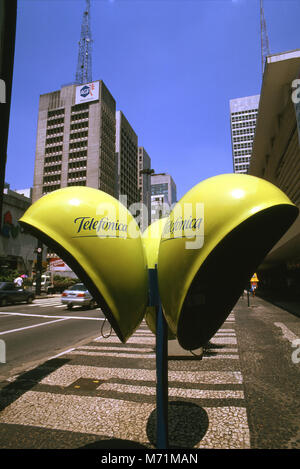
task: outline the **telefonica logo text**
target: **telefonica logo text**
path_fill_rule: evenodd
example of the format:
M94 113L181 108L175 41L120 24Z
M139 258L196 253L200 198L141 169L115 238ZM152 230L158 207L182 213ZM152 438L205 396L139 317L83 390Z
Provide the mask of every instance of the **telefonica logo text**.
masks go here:
M88 234L93 232L98 233L102 230L106 232L111 231L127 232L128 225L124 223L120 223L119 220L115 221L111 221L106 217L96 220L92 217L87 217L81 216L83 217L78 217L73 221L77 227L77 233L83 233Z
M177 231L184 232L184 230L191 230L195 231L200 229L202 218L192 218L192 216L191 216L187 219L183 219L182 217L178 217L175 221L168 221L165 226L164 229L163 235L172 234Z

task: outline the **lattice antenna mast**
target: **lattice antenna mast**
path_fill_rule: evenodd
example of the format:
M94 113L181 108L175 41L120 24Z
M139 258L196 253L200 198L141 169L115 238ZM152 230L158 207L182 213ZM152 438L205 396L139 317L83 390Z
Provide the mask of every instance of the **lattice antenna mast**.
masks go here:
M262 71L262 75L264 71L265 61L267 56L270 55L269 42L267 31L265 18L264 13L263 0L260 0L260 16L261 36L261 51Z
M79 43L79 48L77 68L76 75L75 83L80 84L87 83L92 81L92 58L91 54L92 50L92 43L90 25L90 0L86 0L86 7L83 16L82 24L81 29L81 35Z

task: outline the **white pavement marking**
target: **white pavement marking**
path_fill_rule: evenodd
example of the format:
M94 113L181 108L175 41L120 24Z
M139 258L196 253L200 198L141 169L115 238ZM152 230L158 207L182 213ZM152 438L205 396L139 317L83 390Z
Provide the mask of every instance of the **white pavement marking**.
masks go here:
M102 435L110 438L127 439L143 443L149 442L146 423L156 407L156 403L140 403L119 399L119 400L94 396L62 395L45 392L28 391L1 412L0 417L0 423L14 424L74 432L74 427L78 433ZM193 447L235 449L250 448L250 440L246 408L231 406L223 407L202 407L207 414L209 425L204 437L195 440ZM183 417L178 414L177 427L186 426L186 415ZM169 434L175 434L177 439L178 429L174 431ZM178 426L178 418L183 421Z
M149 436L146 431L148 418L156 408L156 403L135 402L125 399L96 396L65 394L63 388L71 385L81 378L100 380L97 390L115 391L140 395L142 401L143 395L155 396L156 390L156 369L102 367L98 366L72 365L72 361L44 377L39 383L62 388L60 393L28 391L0 412L0 422L42 428L90 433L107 437L132 440L149 445ZM246 406L241 406L239 401L230 407L228 399L244 399L243 390L226 389L227 385L242 385L243 377L241 371L200 371L168 370L169 396L193 399L199 399L199 405L203 404L202 399L207 399L209 404L201 409L207 414L208 428L203 438L195 436L194 448L226 449L238 449L251 448ZM140 329L125 344L121 343L114 333L106 339L101 336L93 340L94 345L85 345L61 353L52 358L64 355L105 355L136 358L140 356L144 358L155 357L151 348L155 343L155 335L149 330ZM189 435L185 438L186 416L179 413L175 429L171 428L169 434L180 438L170 444L190 444ZM219 329L217 336L211 339L211 344L236 344L237 342L233 329ZM212 357L204 357L205 362L209 358L218 359L239 358L238 349L226 346L221 351L218 347L207 350L218 354ZM198 413L191 408L190 420L199 418ZM111 382L115 379L135 382L131 384ZM222 389L207 389L208 385L222 385ZM218 405L216 399L226 400ZM180 439L189 438L187 442ZM70 315L62 318L70 319ZM176 427L183 428L182 432ZM212 367L216 362L212 360ZM88 421L85 415L89 415ZM139 344L140 348L134 345Z
M67 364L52 373L41 380L41 384L56 385L65 387L69 386L75 381L80 378L87 378L105 380L118 378L122 379L138 381L151 381L156 382L156 370L125 368L95 367L94 366L74 365ZM178 371L168 370L168 378L170 383L175 381L196 383L200 384L243 384L242 373L238 371Z
M5 335L16 332L22 331L28 329L29 329L46 325L51 324L58 322L67 320L68 318L66 319L60 319L37 324L36 325L28 326L20 328L7 331L1 332L0 331L0 335Z
M298 339L298 336L288 329L289 328L282 323L278 322L277 322L273 324L275 325L275 326L280 328L281 329L283 334L283 338L284 338L288 340L292 343L294 340Z
M46 303L42 302L44 303L33 303L29 306L35 307L34 306L43 308L48 307L61 307L61 304L62 303ZM66 307L66 305L62 305L64 307Z
M204 358L202 359L209 360L215 359L213 360L220 359L234 359L238 360L239 359L239 355L223 355L221 354L213 356L206 356L204 353Z
M74 348L70 348L70 349L64 351L56 355L49 358L49 360L52 360L60 357L61 356L65 355L74 350Z
M89 320L103 321L106 319L104 318L85 317L75 316L65 316L49 315L31 314L25 313L21 313L11 312L13 313L6 312L4 313L0 312L0 315L5 314L5 315L22 316L26 317L26 316L30 317L41 318L51 318L66 319L70 319Z
M153 348L147 348L129 347L125 345L120 347L116 346L109 347L105 346L104 348L100 348L99 346L83 346L79 347L80 351L82 350L87 351L96 351L100 352L113 351L126 351L131 352L129 351L145 352L149 352L149 353L153 352Z
M235 391L225 390L227 391L219 390L210 390L192 389L172 387L168 391L168 395L172 397L180 397L200 399L244 399L244 395L243 391ZM139 386L116 383L102 383L96 390L103 390L127 393L139 394L144 395L156 395L156 387L143 386Z
M130 353L110 352L111 353L99 352L92 352L75 350L72 352L70 352L70 355L90 356L107 357L116 357L120 359L123 358L154 358L156 357L155 353L145 353L141 354L135 353L136 354ZM225 357L228 358L230 357Z
M155 337L153 334L153 337L145 337L141 338L137 337L130 337L126 343L127 344L142 344L140 343L147 344L154 344L155 342ZM102 337L95 339L95 342L105 341L105 343L113 343L120 344L120 340L116 337L118 336L110 336L112 337L104 338Z
M70 353L70 355L91 356L106 357L129 358L147 358L147 359L156 357L155 353L151 350L152 353L147 352L143 353L120 353L120 351L112 352L106 352L105 350L99 351L85 351L77 349ZM221 359L239 359L239 355L224 355L220 354L215 356L204 356L204 360ZM130 352L130 349L127 350Z
M235 337L215 337L217 338L212 338L210 341L211 344L223 344L236 345L237 343L237 341Z

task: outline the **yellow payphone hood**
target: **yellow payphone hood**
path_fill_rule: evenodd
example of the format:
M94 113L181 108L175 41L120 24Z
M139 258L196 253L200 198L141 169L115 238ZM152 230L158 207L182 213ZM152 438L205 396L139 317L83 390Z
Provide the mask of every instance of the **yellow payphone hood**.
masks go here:
M142 234L142 239L147 260L148 270L156 269L158 260L158 255L162 232L165 224L168 218L163 218L153 222L148 227ZM156 335L156 316L157 312L155 306L148 306L146 310L145 316L145 320L150 330ZM173 335L168 327L168 340L175 338L174 333Z
M118 200L106 193L96 189L86 187L74 186L54 191L36 201L25 213L19 221L28 231L54 250L72 269L93 295L121 341L125 342L139 325L143 319L148 299L148 282L147 265L139 228L131 213Z
M174 207L164 227L158 254L158 278L160 293L164 314L170 328L183 348L191 350L204 346L223 323L241 294L248 280L266 255L291 225L297 216L298 210L281 190L265 180L249 175L225 174L207 179L192 188Z

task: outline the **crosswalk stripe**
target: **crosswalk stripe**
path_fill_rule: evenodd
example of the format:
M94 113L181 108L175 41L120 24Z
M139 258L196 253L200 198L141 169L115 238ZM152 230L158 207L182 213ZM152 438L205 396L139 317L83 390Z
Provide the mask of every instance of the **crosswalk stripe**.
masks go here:
M135 368L135 359L155 360L156 338L143 321L140 327L126 343L122 344L114 332L108 338L98 337L88 344L67 350L62 356L68 357L68 362L43 378L39 384L56 387L55 393L48 392L49 388L44 389L38 387L33 391L28 391L0 413L0 422L69 431L74 431L74 418L76 418L76 431L111 438L130 439L137 442L149 444L149 436L146 431L146 423L156 407L155 399L157 378L155 367L141 367L139 361ZM179 399L180 409L189 398L198 404L189 408L189 412L197 411L194 418L199 419L199 409L207 415L208 427L204 436L194 443L194 448L217 448L232 449L251 448L246 406L241 405L245 398L243 390L243 376L239 369L237 339L234 327L234 315L233 312L209 342L209 346L204 349L204 355L196 369L186 370L186 361L173 361L168 370L168 397L175 398L174 405ZM96 380L100 382L95 391L99 395L76 394L76 385L71 393L64 391L81 379ZM178 429L187 425L185 414L177 418L175 435L184 435ZM118 358L120 366L114 368L110 358ZM93 357L100 357L99 361L102 366L96 366ZM124 364L127 368L123 367L119 358L125 358ZM45 409L51 410L45 419ZM221 371L217 370L221 361ZM201 370L202 363L206 366ZM86 414L90 415L87 422ZM130 421L130 431L127 429ZM80 363L80 356L84 357ZM107 362L110 366L103 366Z
M192 389L188 389L176 387L170 388L168 393L170 397L183 397L197 399L243 399L244 395L243 391L235 391L213 390ZM102 383L96 390L101 390L118 392L151 395L156 395L156 387L130 385L117 383Z
M156 382L156 369L147 369L110 367L82 365L77 365L67 364L48 375L41 380L41 384L55 385L67 387L80 378L86 378L106 380L121 379L140 381ZM207 384L211 385L216 383L224 385L229 384L243 384L243 379L240 371L220 371L202 370L198 371L172 370L168 370L168 379L170 383L175 381L189 383Z
M0 422L8 424L18 423L18 425L74 432L74 422L76 422L76 432L83 434L90 434L119 439L124 439L124 435L130 435L130 440L142 443L149 443L146 423L156 407L156 403L134 402L118 399L116 405L116 399L91 396L52 394L48 392L28 391L12 404L3 410L0 416ZM204 406L202 412L206 413L209 424L204 437L193 435L194 447L198 448L231 449L242 449L250 447L250 439L247 419L246 408L233 406L215 407ZM182 415L177 414L176 427L168 433L176 440L180 437L181 432L177 429L187 425L186 414ZM189 419L199 416L197 407L194 415L189 410ZM45 419L45 409L53 409L52 412L47 412ZM186 436L190 442L190 434Z

